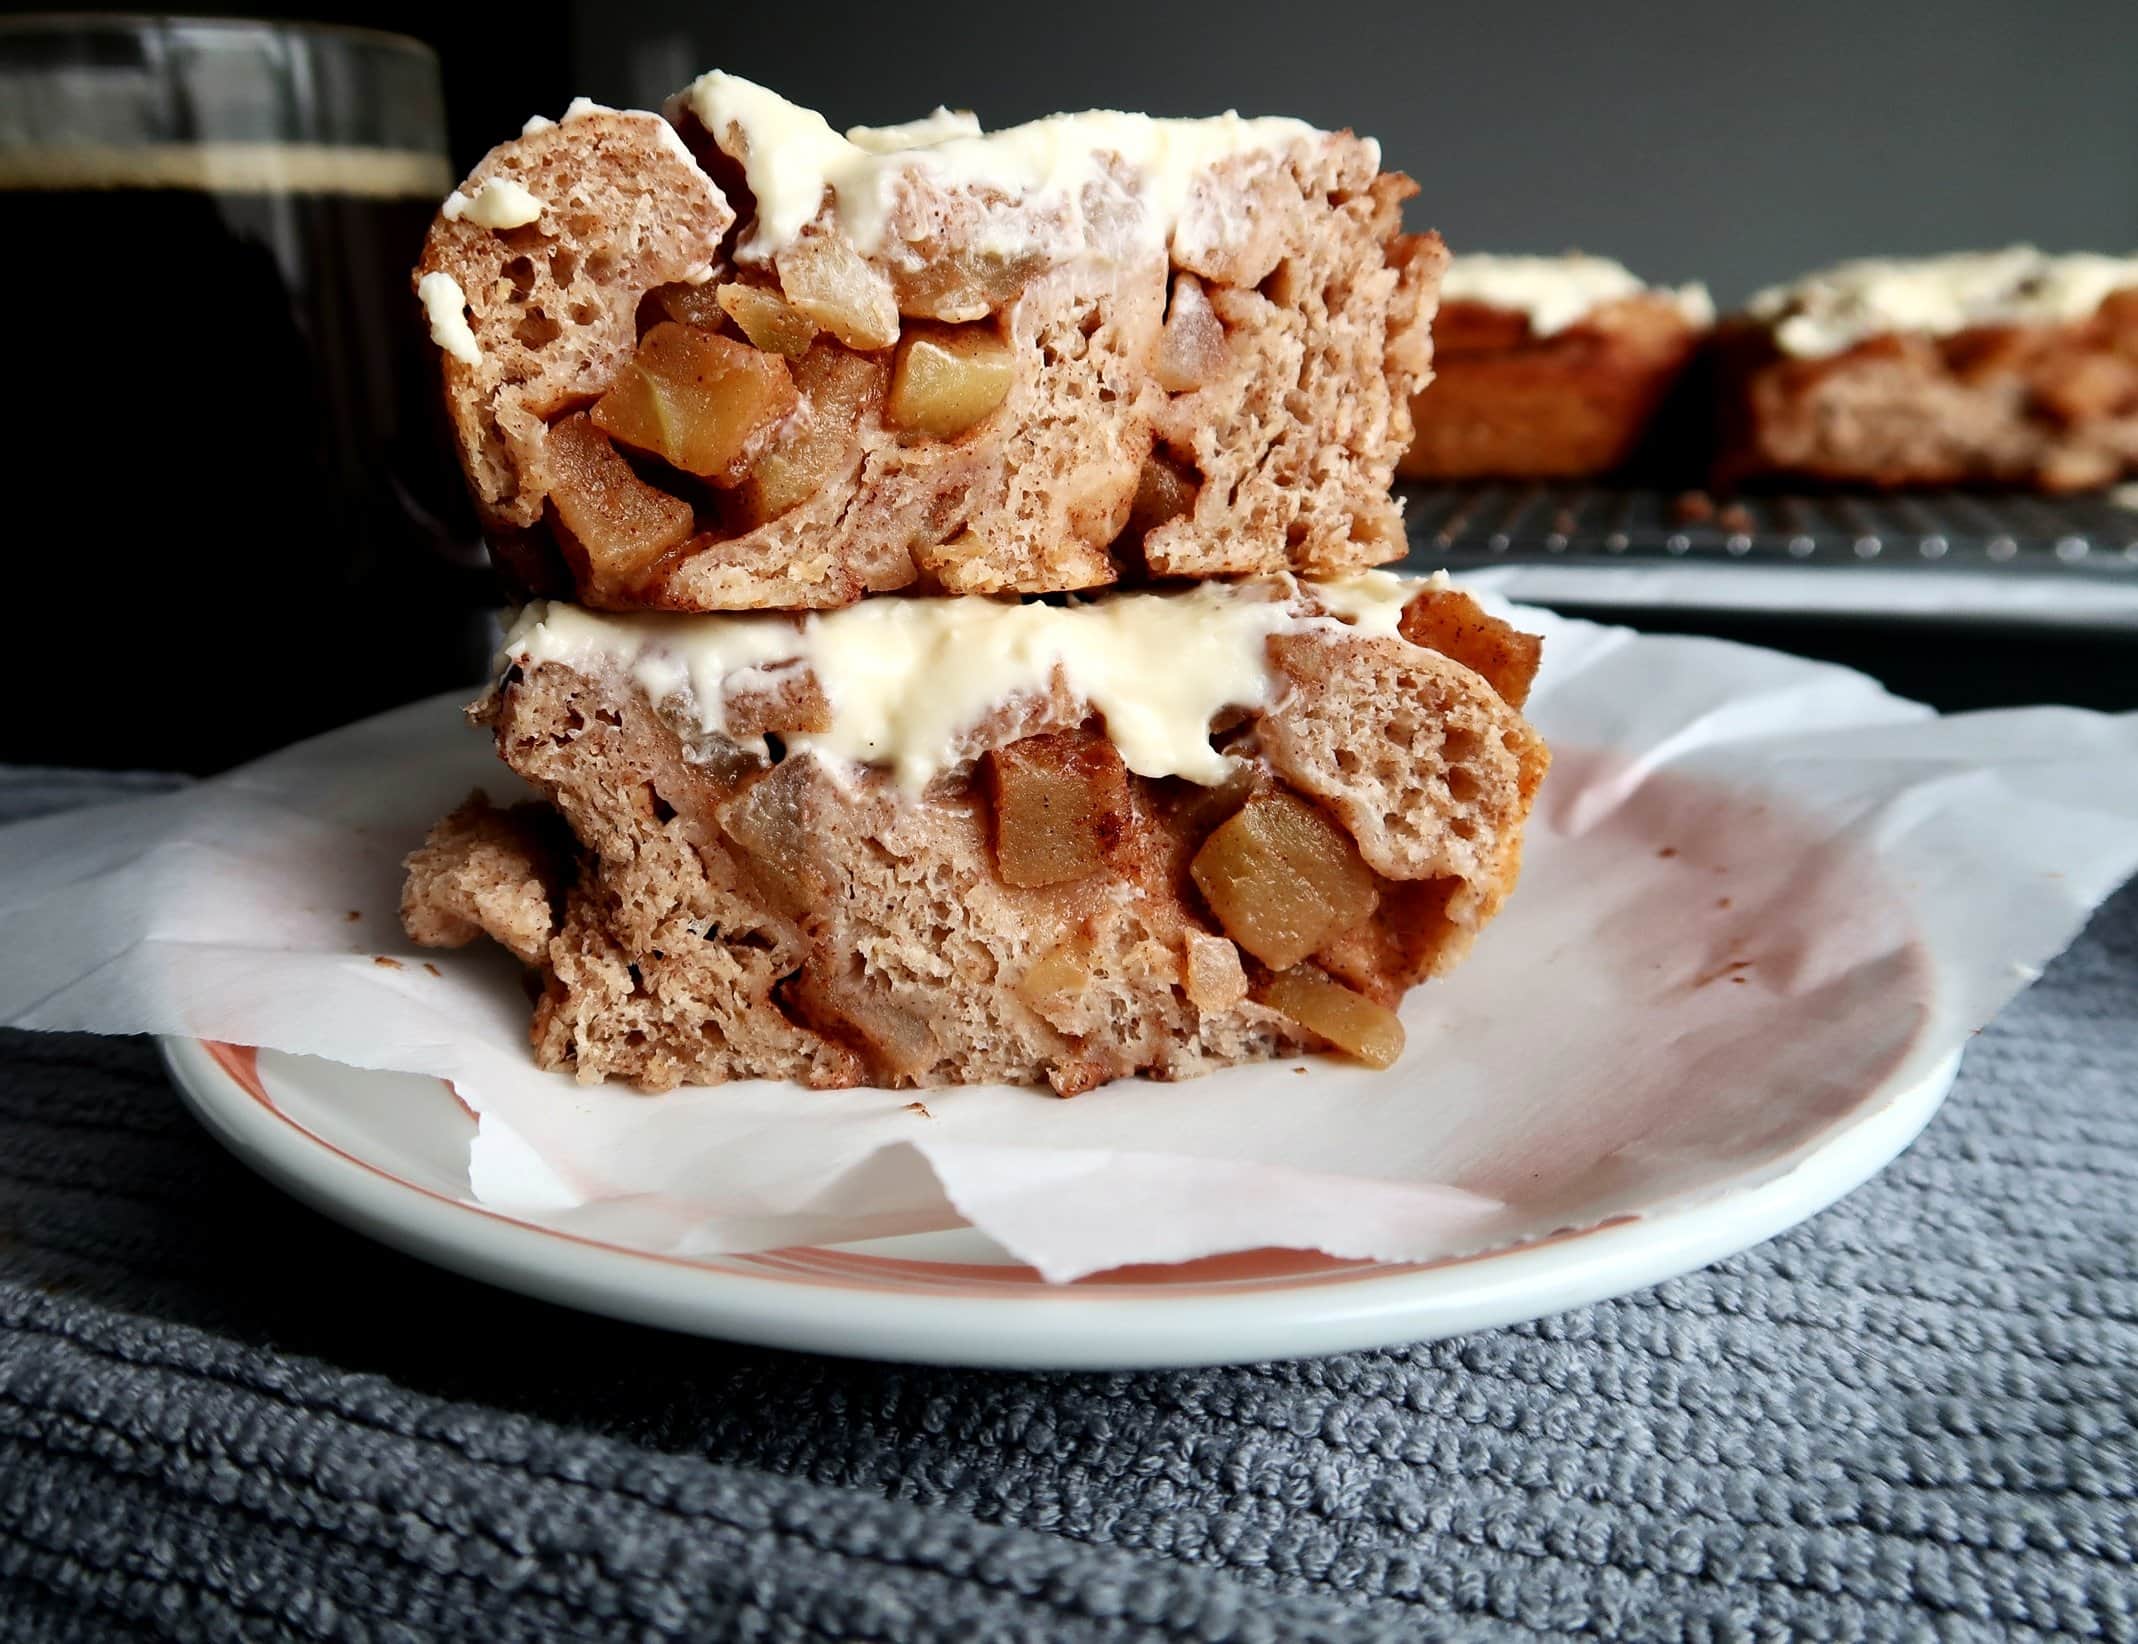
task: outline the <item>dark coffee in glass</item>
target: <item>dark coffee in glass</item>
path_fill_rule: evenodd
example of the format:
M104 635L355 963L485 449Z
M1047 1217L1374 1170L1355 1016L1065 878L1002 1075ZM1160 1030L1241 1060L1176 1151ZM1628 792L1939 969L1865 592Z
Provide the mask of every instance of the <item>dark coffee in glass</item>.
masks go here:
M0 311L10 315L20 420L8 440L10 589L16 619L80 662L0 728L0 760L209 770L419 695L473 683L483 667L491 586L445 434L434 360L407 277L449 178L434 58L416 42L361 31L161 19L17 19L0 24L0 202L12 250L0 260Z

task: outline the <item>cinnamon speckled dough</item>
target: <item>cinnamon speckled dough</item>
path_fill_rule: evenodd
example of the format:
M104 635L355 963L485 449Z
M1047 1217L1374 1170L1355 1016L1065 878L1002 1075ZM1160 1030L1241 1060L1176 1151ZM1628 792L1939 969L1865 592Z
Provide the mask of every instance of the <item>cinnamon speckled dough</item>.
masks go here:
M2113 293L2092 314L2068 323L1982 325L1945 336L1889 332L1870 336L1834 354L1800 359L1780 350L1770 325L1747 319L1730 322L1720 334L1723 446L1716 479L1723 484L1789 479L1895 488L2002 484L2058 494L2108 485L2138 470L2138 286Z
M541 791L578 843L573 863L526 853L517 891L470 901L470 877L493 883L501 815L478 800L446 820L410 862L404 916L418 941L458 946L479 922L524 955L530 909L560 910L532 962L544 981L531 1032L542 1065L656 1088L744 1077L792 1078L819 1085L1044 1082L1067 1094L1137 1071L1172 1079L1300 1048L1312 1040L1249 996L1261 968L1232 945L1191 886L1186 867L1199 844L1258 785L1287 784L1349 828L1377 877L1381 905L1367 922L1315 955L1322 967L1383 1004L1456 962L1501 903L1518 871L1520 834L1548 756L1519 711L1463 662L1404 640L1335 631L1278 636L1271 645L1285 685L1269 709L1224 731L1241 775L1221 790L1130 776L1131 825L1102 870L1061 885L1015 889L995 871L986 788L965 765L911 798L878 772L836 771L811 754L781 760L695 731L689 744L628 679L546 663L511 672L474 711L510 767ZM1084 724L1089 707L1061 692L997 719L992 743ZM1066 943L1089 978L1076 988L1032 998L1019 988L1039 960ZM1442 590L1420 597L1462 603L1477 620L1436 626L1485 646L1491 624L1463 595Z
M935 237L866 262L906 316L972 312L984 299L1015 348L1016 371L1006 402L974 429L947 441L900 434L868 411L840 470L808 500L753 530L726 523L701 491L699 534L627 588L575 582L546 525L545 423L599 395L629 356L640 299L728 257L750 209L658 133L654 115L588 113L498 147L461 187L509 176L550 205L533 224L500 232L439 218L417 273L448 273L462 285L482 360L474 367L442 354L447 396L470 483L499 557L522 584L615 609L828 608L892 588L1037 592L1099 587L1125 575L1339 574L1400 557L1406 545L1389 482L1411 432L1409 398L1430 377L1430 324L1444 251L1437 237L1399 232L1409 179L1377 170L1377 149L1347 134L1320 134L1222 160L1197 181L1173 249L1124 254L1106 225L1147 207L1129 186L1089 203L1086 240L1067 246L1055 232L1042 262L992 264L979 289L941 287L974 261L975 200L954 186L914 185L908 205ZM1189 511L1148 529L1129 523L1139 481L1155 448L1200 481ZM742 186L695 127L691 141L731 189ZM842 233L828 204L812 236Z
M519 183L543 206L534 222L508 230L487 229L466 215L434 220L412 282L445 273L460 287L480 360L473 365L440 350L446 393L464 472L489 525L525 527L538 519L545 489L545 423L604 391L635 346L638 297L653 286L709 273L734 213L664 120L654 114L595 111L532 131L486 155L458 192L472 200L493 179Z

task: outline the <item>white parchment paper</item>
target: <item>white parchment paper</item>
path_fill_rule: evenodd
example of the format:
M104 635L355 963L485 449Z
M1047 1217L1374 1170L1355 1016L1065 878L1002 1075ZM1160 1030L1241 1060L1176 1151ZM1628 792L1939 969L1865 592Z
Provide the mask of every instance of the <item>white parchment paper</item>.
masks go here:
M1401 1261L1455 1255L1740 1189L1770 1178L1889 1089L1894 1075L1956 1048L2073 937L2086 914L2138 865L2138 718L2047 708L1940 718L1845 670L1714 640L1645 636L1523 611L1548 644L1531 712L1556 754L1529 836L1523 885L1461 971L1410 996L1407 1055L1385 1075L1310 1056L1170 1086L1126 1081L1068 1101L1021 1088L821 1092L762 1082L647 1096L539 1072L526 1050L527 1001L511 961L489 949L435 955L411 948L397 927L399 864L433 820L478 785L507 798L516 783L444 698L323 737L188 791L0 829L0 1021L27 1028L179 1033L439 1076L478 1114L469 1196L525 1218L685 1254L859 1238L970 1222L1051 1278L1271 1245Z

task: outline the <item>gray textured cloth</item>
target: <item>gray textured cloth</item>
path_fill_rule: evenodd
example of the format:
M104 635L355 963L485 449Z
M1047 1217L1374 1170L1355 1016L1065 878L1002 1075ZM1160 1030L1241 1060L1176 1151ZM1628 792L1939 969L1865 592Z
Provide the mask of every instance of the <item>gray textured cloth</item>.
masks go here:
M836 1362L665 1336L489 1291L367 1245L252 1179L189 1122L143 1043L0 1035L0 1636L245 1638L1286 1639L1594 1633L1622 1638L2138 1636L2138 892L2125 891L2051 973L1977 1041L1948 1106L1909 1155L1837 1208L1756 1252L1621 1301L1437 1346L1226 1371L1109 1376L990 1375ZM151 781L22 772L0 785L4 815L104 797Z

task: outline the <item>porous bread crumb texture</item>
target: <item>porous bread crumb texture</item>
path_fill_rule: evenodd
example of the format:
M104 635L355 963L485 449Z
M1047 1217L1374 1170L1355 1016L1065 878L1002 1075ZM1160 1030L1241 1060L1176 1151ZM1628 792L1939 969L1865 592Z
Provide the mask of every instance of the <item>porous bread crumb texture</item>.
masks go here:
M540 964L557 927L561 903L554 891L565 882L576 850L570 835L550 806L529 802L499 810L479 792L433 829L423 847L408 862L400 915L405 929L421 946L459 948L486 933L526 964Z
M1456 961L1499 906L1518 873L1520 831L1548 759L1541 741L1483 677L1453 658L1401 641L1335 631L1273 642L1288 685L1273 708L1223 731L1240 773L1222 789L1129 777L1129 824L1098 870L1066 883L1014 888L996 870L987 786L966 766L911 798L875 772L837 772L811 755L778 759L720 737L684 739L632 683L548 663L509 673L475 711L509 767L538 788L577 843L568 860L499 850L500 829L520 824L477 799L445 820L409 862L406 919L417 941L455 943L479 923L527 958L543 982L531 1035L541 1065L653 1089L747 1077L893 1086L998 1081L1047 1084L1066 1095L1139 1071L1169 1079L1311 1047L1318 1042L1254 998L1269 973L1227 939L1187 872L1198 846L1253 795L1285 782L1348 828L1378 877L1373 916L1313 954L1316 965L1382 1005ZM996 743L1085 724L1088 706L1057 697L1000 718ZM471 882L500 887L488 898L467 895Z
M533 223L497 232L466 218L435 218L412 282L437 271L452 276L463 292L481 361L471 365L440 352L445 390L464 471L487 524L510 531L538 523L547 486L543 453L547 422L604 391L636 345L638 300L645 290L709 271L734 213L658 115L598 111L532 132L491 150L460 187L469 199L492 180L507 179L526 187L544 207Z
M1260 749L1277 778L1326 805L1351 835L1367 864L1387 882L1430 885L1446 898L1434 906L1436 941L1420 949L1417 905L1384 897L1385 936L1403 956L1396 968L1399 987L1410 985L1459 961L1477 931L1495 915L1518 875L1521 831L1547 764L1541 738L1476 673L1398 637L1341 639L1310 633L1272 638L1272 658L1296 686L1260 728Z
M1700 408L1682 404L1678 395L1709 331L1690 320L1672 294L1648 293L1603 305L1580 321L1546 337L1535 337L1526 314L1471 301L1445 301L1436 316L1434 378L1412 401L1414 436L1398 470L1408 477L1435 480L1581 478L1616 472L1641 462L1662 441L1693 430L1677 426Z
M995 328L1014 345L1014 376L1006 399L974 428L944 439L893 428L879 395L851 435L851 450L803 502L768 520L756 520L727 495L634 457L640 474L698 509L695 531L656 562L619 583L588 574L555 537L542 454L545 421L582 406L608 388L634 341L625 317L656 314L655 291L710 258L726 259L747 222L749 199L702 132L685 127L710 170L731 190L745 221L731 231L728 197L674 153L613 122L651 116L582 117L501 146L462 187L471 191L493 174L586 206L490 235L464 220L434 226L421 271L449 272L468 288L483 365L446 364L449 401L497 557L518 582L610 609L830 608L881 591L1053 592L1149 576L1255 575L1289 569L1324 576L1385 562L1405 551L1398 506L1388 494L1397 458L1409 442L1411 395L1431 376L1431 319L1445 252L1436 236L1400 232L1401 203L1414 186L1376 169L1376 150L1345 133L1224 160L1195 185L1171 253L1135 249L1122 213L1145 208L1117 175L1092 185L1083 240L1066 239L1062 224L1027 224L1044 248L1010 258L981 249L1000 203L921 179L907 184L890 237L894 250L839 265L895 303L910 332L918 315ZM1130 518L1147 463L1157 453L1194 483L1163 516ZM720 267L718 278L778 287L795 256L784 253L776 267ZM804 243L850 253L828 205Z
M1827 358L1795 358L1780 351L1768 326L1742 320L1725 327L1719 350L1724 439L1715 477L1724 485L1788 479L1889 488L1994 484L2058 493L2102 487L2138 470L2138 288L2112 293L2093 316L2067 325L1981 327L1945 336L1883 333Z

